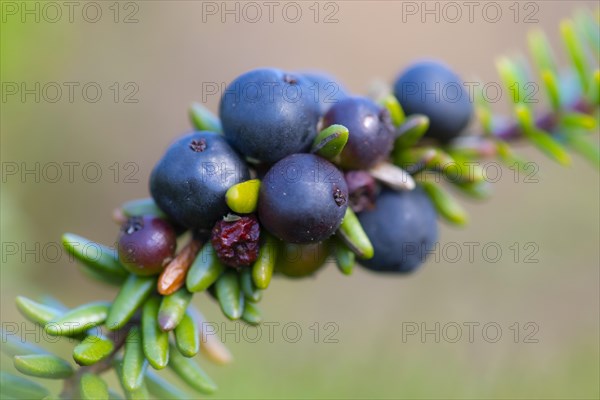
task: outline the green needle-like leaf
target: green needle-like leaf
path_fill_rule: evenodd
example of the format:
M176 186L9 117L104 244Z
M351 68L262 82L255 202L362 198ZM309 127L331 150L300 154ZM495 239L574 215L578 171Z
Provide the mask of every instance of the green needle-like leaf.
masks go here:
M555 59L552 49L544 32L540 30L534 30L528 34L529 48L538 70L542 71L546 70L556 74L557 71Z
M192 294L185 287L170 295L164 296L161 302L158 314L158 323L162 331L169 331L175 329L182 319L189 304L192 298Z
M481 125L483 131L486 136L491 136L493 133L493 112L490 106L490 104L485 98L483 94L483 88L475 91L475 97L474 101L475 105L475 112L478 120Z
M561 108L561 101L558 80L555 74L550 70L541 70L541 77L544 84L549 101L554 112L558 112Z
M581 9L576 12L575 21L575 25L580 30L582 35L586 37L590 48L595 52L596 57L600 57L600 26L599 22L595 21L589 11L585 9Z
M348 140L350 134L347 128L342 125L336 125L334 124L322 130L316 137L313 143L312 152L324 158L331 160L338 156L342 151Z
M392 94L388 94L379 101L380 105L387 109L390 114L391 120L395 127L399 127L404 121L406 117L404 112L397 98Z
M221 123L217 117L205 107L199 103L192 103L189 112L191 121L194 128L198 130L203 131L222 132L222 127Z
M17 370L23 374L35 377L50 379L64 379L70 377L74 371L70 364L66 361L56 356L49 354L43 354L39 355L34 355L14 356L14 365Z
M264 290L269 286L276 261L277 247L277 239L276 239L267 233L262 233L263 239L259 251L258 258L252 266L252 279L257 288Z
M84 366L92 365L108 357L114 351L114 344L112 340L100 335L92 335L86 337L83 341L76 346L73 351L73 357L77 364Z
M438 212L444 219L453 224L460 226L465 225L468 221L468 216L466 212L453 196L443 189L441 186L434 182L428 181L422 181L421 184L429 196Z
M227 318L234 320L239 319L242 315L244 307L244 298L241 292L238 280L237 275L234 271L227 271L218 279L215 285L217 299L218 299L221 309Z
M209 287L216 281L223 272L225 268L218 258L218 257L209 241L203 247L196 257L186 276L186 287L191 292L198 292L206 290Z
M90 373L86 373L81 376L80 383L80 395L82 400L108 400L109 398L108 386L104 380L99 376L95 374Z
M42 326L64 314L63 310L39 303L22 296L18 296L16 299L16 304L19 311L29 320Z
M146 358L154 369L164 369L168 363L169 357L169 343L168 332L162 331L158 324L158 313L160 301L159 297L151 297L144 305L142 313L142 326L143 350Z
M350 207L348 207L343 220L337 234L352 251L361 259L369 259L373 257L374 253L373 247L368 237L364 231L357 217Z
M228 207L233 211L240 214L247 214L252 213L256 210L261 182L259 179L253 179L231 186L227 191L225 197Z
M424 115L414 114L407 117L401 125L397 129L396 135L397 137L395 141L394 148L395 150L408 148L414 146L428 130L430 122L428 117Z
M456 152L452 152L449 156L455 161L451 164L441 165L441 170L440 170L447 179L452 182L475 183L484 181L486 177L483 169L481 166L479 161L474 161Z
M106 320L110 306L110 302L95 302L80 306L49 322L44 328L47 333L58 336L69 336L81 333L104 323Z
M475 199L485 199L489 198L492 192L492 186L490 182L484 181L471 183L469 182L453 182L454 186L464 194Z
M496 148L497 154L500 160L507 166L512 167L516 166L520 171L526 171L526 166L528 162L519 156L515 154L510 146L505 142L497 139L496 144Z
M84 269L94 276L108 283L119 285L127 278L128 273L119 263L117 254L115 250L89 240L77 235L66 233L62 238L63 245L67 252L83 264Z
M567 48L570 59L578 76L583 92L587 92L589 84L588 81L588 77L591 76L588 66L585 53L582 46L582 40L578 37L573 25L573 22L569 20L564 20L560 26L562 38Z
M496 64L499 73L505 89L507 93L511 94L510 98L512 103L518 104L521 103L525 103L526 90L524 88L524 82L521 81L518 69L514 62L504 56L498 60Z
M217 390L217 386L212 380L200 367L197 363L190 358L185 357L174 348L171 352L172 356L169 365L180 378L191 387L200 393L209 394L213 393Z
M186 312L186 313L181 321L175 329L175 338L177 347L180 353L186 357L193 357L200 351L200 325L199 321L195 321L193 317L190 313Z
M565 130L562 135L565 139L568 146L585 158L597 168L600 169L600 149L599 144L591 139L585 132L577 131Z
M144 375L148 365L148 362L145 357L143 348L142 339L140 331L137 327L132 327L127 336L122 364L122 383L124 388L128 391L135 391L142 387Z
M28 379L10 374L4 371L0 371L0 398L5 399L24 399L22 400L42 399L51 394L46 388L39 384Z
M127 400L146 400L150 398L146 384L144 379L139 387L135 389L131 389L127 387L124 383L124 378L125 374L124 367L124 361L115 361L115 367L117 374L120 378L119 380L120 382ZM148 372L147 365L144 369L145 372L141 375L144 376Z
M251 325L258 325L262 321L262 317L260 309L255 303L249 301L245 303L244 311L242 316L242 320Z
M160 218L166 218L166 214L158 207L152 198L142 198L129 201L125 203L121 206L121 210L126 217L134 217L147 215L154 216Z
M569 130L569 128L582 129L589 131L595 130L597 126L597 122L594 116L582 113L570 112L571 113L566 113L561 116L561 124Z
M256 303L260 301L262 297L262 290L258 289L255 285L252 278L252 272L250 268L244 268L239 275L240 281L240 285L246 299Z
M529 140L548 156L562 165L569 165L572 159L562 146L547 133L536 128L531 111L523 105L518 105L515 110L516 112L517 120L525 137Z
M106 325L108 329L115 330L122 328L128 322L135 312L144 302L156 287L156 279L153 277L142 277L131 274L127 279L119 292L112 305L107 316Z
M336 240L334 245L335 257L336 263L340 271L345 275L351 275L352 273L355 262L355 253L351 249L346 246L344 242L338 239Z
M590 90L590 102L591 104L596 106L600 106L600 69L596 69L593 73L591 81Z
M34 354L49 354L49 352L44 349L26 341L18 331L13 334L9 334L9 333L2 329L0 330L1 338L1 351L9 356L25 355Z
M149 369L146 373L145 382L149 392L153 396L158 399L188 400L192 398L191 396L172 384L167 380L161 377L153 370Z

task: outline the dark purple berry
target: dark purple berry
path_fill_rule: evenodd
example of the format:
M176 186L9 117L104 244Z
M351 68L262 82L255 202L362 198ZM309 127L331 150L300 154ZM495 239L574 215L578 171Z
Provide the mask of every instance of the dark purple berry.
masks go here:
M258 212L260 221L267 230L280 239L287 242L302 244L319 242L328 238L338 229L345 214L348 203L348 189L342 174L333 164L322 158L311 154L295 154L285 158L274 165L266 174L261 185L258 203Z
M129 219L122 225L118 242L118 251L119 259L123 266L129 271L138 275L154 275L160 273L169 261L173 258L176 247L176 236L175 229L166 220L152 216L144 216L142 217L133 217Z
M254 215L244 215L233 221L222 220L217 222L211 232L211 243L219 259L225 264L229 266L236 267L249 266L258 258L260 229L258 221Z
M331 107L324 117L323 124L324 128L334 124L342 124L350 131L349 138L340 156L340 165L347 169L368 169L387 157L392 148L394 137L394 131L389 112L366 97L348 97L340 101Z
M178 139L168 148L164 156L157 164L152 172L150 179L150 191L158 207L176 223L192 229L210 230L218 219L227 214L228 210L225 200L225 193L229 187L250 178L248 167L237 153L232 149L221 135L210 132L194 132Z

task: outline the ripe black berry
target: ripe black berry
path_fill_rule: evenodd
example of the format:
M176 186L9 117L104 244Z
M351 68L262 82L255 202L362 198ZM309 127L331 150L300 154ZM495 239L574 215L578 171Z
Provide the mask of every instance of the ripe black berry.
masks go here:
M300 72L304 77L310 81L309 87L314 99L318 104L320 115L324 115L330 108L344 98L348 97L348 92L332 75L322 72L309 71L311 72Z
M194 132L178 139L168 148L166 153L153 170L150 179L150 191L156 203L173 221L188 228L211 229L216 221L227 213L228 209L225 202L225 193L230 186L246 180L250 177L248 168L244 162L219 134L208 132Z
M412 65L401 74L397 79L394 86L394 93L407 115L416 114L425 114L431 122L429 128L425 135L443 142L447 142L460 135L469 122L473 113L473 106L462 81L448 66L436 61L424 61Z
M361 264L372 271L405 273L412 272L423 263L437 240L438 235L437 214L429 198L421 188L417 188L411 191L398 192L386 190L379 195L374 209L357 214L359 219L374 248L374 257L368 260L362 260Z
M310 146L316 135L319 116L318 105L309 89L310 82L300 74L291 74L275 69L256 69L240 76L227 87L221 98L219 112L225 136L230 143L241 153L256 160L271 164L291 154L306 151Z
M310 243L319 242L331 236L339 227L346 211L348 200L348 193L347 186L342 174L334 165L320 157L309 154L295 154L285 158L277 163L267 172L262 183L258 203L258 210L259 218L264 227L278 238L287 242L296 243Z
M211 243L218 257L224 264L234 267L249 266L257 259L259 248L259 233L260 233L258 221L254 215L246 215L230 221L221 220L216 223L211 233Z
M349 139L340 156L340 164L343 168L352 169L368 169L387 157L393 145L393 133L394 129L388 111L367 98L363 97L348 97L333 105L324 117L323 126L327 127L334 124L341 124L349 129Z
M166 220L151 216L144 216L142 217L133 217L129 219L122 225L118 242L118 252L119 260L126 269L131 272L140 275L152 275L160 273L168 262L173 258L176 247L176 234L174 229Z

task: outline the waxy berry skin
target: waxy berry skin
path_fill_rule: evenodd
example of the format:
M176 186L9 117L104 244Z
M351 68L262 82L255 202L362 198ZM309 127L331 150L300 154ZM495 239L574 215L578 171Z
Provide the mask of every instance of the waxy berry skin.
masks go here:
M377 198L375 208L358 214L359 220L374 248L374 257L368 260L360 260L361 265L368 269L379 272L409 273L413 271L425 261L429 251L433 250L434 246L438 239L437 215L433 205L422 188L418 187L411 191L397 192L385 189Z
M348 92L345 87L340 84L334 77L324 72L310 71L300 72L304 77L310 81L309 88L314 100L318 103L319 111L320 115L324 115L331 107L343 99L349 96Z
M227 87L221 98L219 112L225 137L239 152L255 160L271 164L291 154L308 151L316 135L319 116L319 106L309 88L310 82L300 74L287 73L277 69L256 69L240 76Z
M387 157L393 147L394 133L394 128L388 111L367 98L363 97L349 97L333 105L325 115L323 121L324 128L334 124L344 125L349 131L349 138L340 156L340 165L346 169L369 169Z
M345 214L348 203L348 192L347 185L341 172L330 162L320 157L310 154L295 154L285 158L274 165L266 174L261 185L258 203L258 211L259 219L263 226L276 237L287 242L301 244L319 242L328 238L338 229Z
M424 61L414 64L400 74L394 83L394 92L406 115L419 114L426 115L430 121L430 127L424 136L436 139L445 143L457 137L466 128L473 114L473 106L462 80L448 66L436 61Z
M188 228L207 230L211 229L217 220L227 214L228 210L225 200L225 193L229 187L250 178L248 167L241 158L229 145L220 134L209 132L193 132L178 139L168 148L165 154L155 167L150 178L150 191L154 200L161 210L167 214L173 221Z
M157 274L161 272L169 261L173 258L176 248L176 236L175 229L166 220L152 216L144 216L142 217L133 217L129 219L122 225L118 241L118 254L121 264L129 271L135 274L144 276Z

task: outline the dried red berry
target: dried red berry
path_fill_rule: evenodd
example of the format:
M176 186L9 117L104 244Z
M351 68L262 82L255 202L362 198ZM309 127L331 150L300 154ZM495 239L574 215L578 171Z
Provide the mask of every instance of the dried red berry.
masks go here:
M218 257L224 264L234 267L249 266L257 259L259 247L259 236L260 232L258 220L254 215L247 215L231 220L222 220L216 223L211 234L211 243Z
M345 173L345 179L347 183L349 195L349 203L353 211L358 212L365 210L369 210L374 207L376 195L376 186L374 178L368 173L364 171L349 171Z

